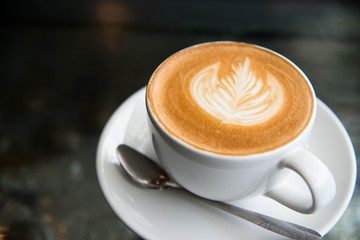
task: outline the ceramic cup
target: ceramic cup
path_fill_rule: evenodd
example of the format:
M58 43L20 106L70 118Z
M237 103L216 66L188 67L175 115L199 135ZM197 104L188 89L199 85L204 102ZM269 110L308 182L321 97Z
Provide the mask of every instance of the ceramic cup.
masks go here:
M287 60L296 69L303 74L311 90L314 104L310 120L305 129L296 138L284 145L274 150L248 155L235 156L231 155L223 155L199 149L183 141L169 133L154 113L149 102L148 93L146 95L146 104L149 128L155 150L161 164L178 183L191 192L205 198L221 201L229 201L261 195L267 196L296 211L308 214L329 203L335 195L336 191L335 181L330 171L323 162L307 150L305 146L309 138L315 120L317 107L315 93L310 82L303 72L291 61ZM289 182L287 176L293 170L302 180L308 194L304 194L304 189L298 190L298 182ZM274 52L280 57L286 58ZM160 64L159 68L164 67Z

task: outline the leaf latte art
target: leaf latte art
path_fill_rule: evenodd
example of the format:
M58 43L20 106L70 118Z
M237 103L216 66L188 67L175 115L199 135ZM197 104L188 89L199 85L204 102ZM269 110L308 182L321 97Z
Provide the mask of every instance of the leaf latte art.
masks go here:
M220 62L205 68L195 75L191 81L190 88L191 96L200 107L213 116L219 119L224 123L242 125L255 125L264 122L274 116L282 106L283 102L283 94L281 86L275 78L269 74L266 80L257 77L250 69L250 61L247 57L244 64L232 65L232 71L227 76L219 77Z

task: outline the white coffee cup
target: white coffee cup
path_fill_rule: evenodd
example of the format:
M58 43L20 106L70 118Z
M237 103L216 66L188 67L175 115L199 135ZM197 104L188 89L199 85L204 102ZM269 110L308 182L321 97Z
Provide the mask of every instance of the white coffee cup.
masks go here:
M332 200L336 192L336 186L334 178L325 164L304 147L309 139L316 115L316 98L312 85L305 75L294 63L277 53L273 52L286 60L303 75L310 87L314 105L312 109L311 118L305 129L296 138L284 145L274 150L255 154L235 156L231 155L224 155L199 149L187 143L172 135L162 124L154 113L149 102L148 94L146 94L146 105L150 132L155 150L161 164L175 180L185 188L193 193L208 199L223 201L228 201L246 198L259 195L267 196L296 211L303 213L312 213ZM310 199L302 196L294 190L297 186L285 184L287 171L282 169L289 169L295 171L304 181L308 187L311 197Z

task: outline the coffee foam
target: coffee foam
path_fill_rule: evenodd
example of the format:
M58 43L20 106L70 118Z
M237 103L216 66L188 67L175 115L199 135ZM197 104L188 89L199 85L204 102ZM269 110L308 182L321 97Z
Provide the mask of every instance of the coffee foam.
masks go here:
M154 73L148 87L148 97L151 109L159 121L167 130L172 135L197 148L216 153L228 155L245 155L264 152L275 149L287 143L298 136L309 122L313 109L313 97L312 92L305 78L290 62L268 50L248 44L229 42L218 42L216 43L202 44L186 49L175 54L165 61Z

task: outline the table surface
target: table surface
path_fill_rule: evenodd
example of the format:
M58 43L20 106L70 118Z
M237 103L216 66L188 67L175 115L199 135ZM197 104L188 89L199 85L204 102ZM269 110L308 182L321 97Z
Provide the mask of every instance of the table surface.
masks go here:
M119 220L106 201L99 186L95 166L96 149L101 132L111 114L132 93L146 84L152 72L166 57L183 48L197 43L219 40L230 40L254 43L274 50L288 57L304 71L312 82L318 97L332 109L343 123L351 137L356 153L360 153L360 6L354 1L194 1L126 0L50 1L39 1L6 3L2 17L0 88L0 239L140 239ZM337 225L323 239L360 239L360 191L357 183L353 198L348 209Z

